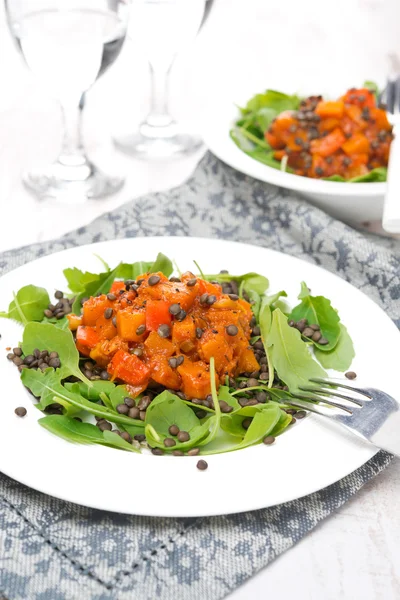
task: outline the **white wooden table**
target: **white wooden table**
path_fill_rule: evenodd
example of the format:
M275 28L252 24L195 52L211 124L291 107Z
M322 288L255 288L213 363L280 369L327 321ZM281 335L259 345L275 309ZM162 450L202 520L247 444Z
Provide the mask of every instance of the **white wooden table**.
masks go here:
M172 77L172 110L177 117L199 124L220 93L235 99L244 81L258 92L260 85L289 90L304 88L308 81L310 91L336 91L371 78L383 82L389 53L400 54L400 4L398 0L338 0L334 3L317 0L282 0L276 2L260 0L215 0L216 5L211 19L191 50L177 60ZM100 214L145 193L178 185L188 177L200 156L154 164L139 162L116 153L110 141L111 133L134 128L146 110L148 95L147 68L138 44L128 43L117 65L89 93L85 123L85 135L91 156L105 168L127 173L127 185L118 195L74 208L47 202L39 202L25 191L20 182L20 172L30 165L56 156L60 138L60 120L56 104L49 100L23 66L7 33L3 16L0 11L0 204L0 251L59 236L90 221ZM383 474L373 480L356 496L292 549L230 596L231 600L285 600L293 597L299 600L400 600L400 460L395 460Z

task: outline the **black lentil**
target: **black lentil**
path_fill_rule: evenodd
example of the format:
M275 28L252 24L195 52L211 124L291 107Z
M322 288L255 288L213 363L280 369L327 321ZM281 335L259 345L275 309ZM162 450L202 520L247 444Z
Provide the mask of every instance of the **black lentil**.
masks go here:
M174 424L172 424L169 428L168 430L171 435L176 436L178 435L179 431L180 431L178 426Z
M136 330L136 335L138 335L139 336L144 334L146 330L146 326L143 324L139 326L138 326Z
M138 419L140 414L140 412L138 408L137 407L133 407L129 409L128 416L133 419Z
M348 379L352 380L356 379L357 375L354 371L349 371L345 373L345 377Z
M179 431L179 432L177 435L177 439L181 442L185 442L190 440L190 436L188 432L184 431Z
M151 275L148 280L148 285L151 286L157 285L160 281L160 276L156 275Z
M15 412L16 415L20 417L24 417L27 413L27 411L25 407L17 407L14 412Z
M116 409L119 414L127 415L129 412L129 407L124 403L120 403L122 404L117 405Z
M274 443L275 441L275 437L271 436L267 436L263 439L263 443L266 445L270 445Z
M197 281L197 279L195 278L191 278L193 279L189 279L186 283L187 286L190 287L194 287L196 285Z
M165 437L164 442L165 447L174 447L176 445L176 441L174 439L170 438L166 438Z
M176 315L181 311L181 308L179 303L173 303L169 308L169 313L175 316Z
M237 326L232 324L226 327L226 333L230 336L235 336L238 334L239 330Z
M207 469L208 467L208 463L204 460L199 460L196 465L198 469L203 471Z
M159 336L163 338L168 338L171 334L171 330L170 326L166 324L163 324L159 326L157 331Z

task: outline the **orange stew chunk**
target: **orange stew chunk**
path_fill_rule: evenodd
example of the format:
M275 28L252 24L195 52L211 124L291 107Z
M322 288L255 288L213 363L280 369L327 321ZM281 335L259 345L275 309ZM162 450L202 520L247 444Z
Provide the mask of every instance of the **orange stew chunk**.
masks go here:
M274 158L279 161L286 159L288 165L296 174L313 178L327 178L336 175L348 180L368 173L374 168L387 167L391 142L393 138L392 129L385 110L377 106L374 94L366 88L357 89L353 88L336 101L326 101L320 96L312 96L302 101L298 111L285 111L278 115L265 133L265 138L274 151Z
M206 281L188 272L183 274L178 280L170 280L161 273L144 274L137 279L135 285L113 282L111 294L90 298L83 304L83 316L69 315L70 330L76 331L76 345L81 354L90 358L108 372L112 381L121 382L129 386L130 394L135 397L148 387L155 389L160 385L183 393L189 399L195 398L204 399L210 394L210 361L214 357L216 376L216 385L224 384L227 377L235 377L243 373L258 371L260 366L250 345L252 312L250 304L246 300L223 293L221 285Z

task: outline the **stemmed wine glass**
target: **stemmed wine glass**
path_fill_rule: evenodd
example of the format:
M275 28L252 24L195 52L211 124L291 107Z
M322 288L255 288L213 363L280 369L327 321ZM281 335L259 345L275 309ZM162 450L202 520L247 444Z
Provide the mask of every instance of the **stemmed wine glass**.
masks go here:
M132 26L139 28L136 37L140 37L141 49L148 59L151 76L151 104L149 113L136 132L114 138L116 146L123 151L141 158L164 158L196 152L202 145L201 138L182 131L170 114L168 102L168 86L170 72L176 56L196 35L208 16L213 0L135 0L132 9Z
M63 114L64 132L61 152L56 161L48 166L30 171L23 176L24 185L42 199L47 197L69 202L78 202L90 198L100 197L116 192L124 184L122 179L104 174L88 159L82 142L80 101L84 93L117 57L125 39L128 21L130 0L5 0L7 20L12 35L28 66L53 96L59 100Z

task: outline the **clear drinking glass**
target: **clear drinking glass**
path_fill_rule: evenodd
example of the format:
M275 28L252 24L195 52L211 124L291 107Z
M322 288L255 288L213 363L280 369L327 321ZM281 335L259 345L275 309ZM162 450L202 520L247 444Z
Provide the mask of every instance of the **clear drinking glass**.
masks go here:
M68 202L77 202L90 198L100 197L116 192L124 184L122 179L104 174L88 159L82 142L80 101L85 91L89 89L98 77L117 57L122 47L126 34L128 20L130 0L4 0L10 30L28 66L48 90L51 95L59 100L63 115L64 133L61 151L56 161L51 165L28 172L22 177L27 188L41 198L49 197Z
M149 62L151 77L151 104L149 113L137 132L114 138L116 146L124 152L143 158L164 158L196 152L202 145L201 138L182 131L170 114L168 99L168 87L170 71L176 56L186 45L194 39L207 17L213 0L135 0L132 9L132 25L141 29L140 39L141 49Z

